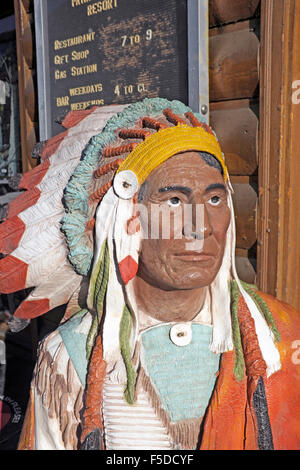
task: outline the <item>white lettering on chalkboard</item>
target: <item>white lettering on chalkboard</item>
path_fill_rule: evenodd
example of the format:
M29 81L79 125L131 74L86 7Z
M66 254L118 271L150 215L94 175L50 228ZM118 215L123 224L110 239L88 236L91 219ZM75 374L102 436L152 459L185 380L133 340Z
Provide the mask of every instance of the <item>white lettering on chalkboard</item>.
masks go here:
M117 0L102 0L104 1L99 1L87 6L87 16L89 16L104 12L105 11L117 8Z
M78 110L85 109L88 107L96 105L96 106L100 106L104 105L104 99L97 99L95 100L91 100L83 102L71 103L71 110Z
M69 106L69 98L68 96L64 96L62 97L57 97L56 100L56 106L58 107L65 106Z
M87 59L87 58L89 54L89 50L87 49L88 50L78 51L72 51L72 61L82 60L83 59Z
M136 85L132 84L126 85L116 85L114 89L114 94L118 95L116 96L125 95L129 95L135 92L136 90L138 93L142 93L147 91L146 85L143 83L137 83Z
M72 7L75 7L80 6L87 3L91 2L93 0L71 0Z
M96 63L94 63L94 64L77 67L73 66L71 69L71 75L74 76L87 75L85 74L93 73L97 72L97 68L98 64Z
M65 70L55 70L54 75L55 75L55 79L57 80L59 79L63 79L67 78L67 71Z
M73 37L62 40L55 40L54 43L54 49L56 50L60 49L74 46L88 42L94 41L95 37L95 32L88 32L90 33L83 34Z
M57 65L62 65L68 63L69 54L65 54L67 55L56 55L54 58L54 63Z
M140 34L134 34L132 35L125 35L121 36L121 41L122 47L133 46L141 43L141 38L142 40L144 36L143 34L142 38ZM153 33L151 29L147 29L146 31L145 38L148 42L149 41L152 39Z
M75 88L70 88L69 91L70 96L75 96L79 95L97 93L102 92L103 88L102 83L96 83L98 84L93 84L84 86L80 86Z

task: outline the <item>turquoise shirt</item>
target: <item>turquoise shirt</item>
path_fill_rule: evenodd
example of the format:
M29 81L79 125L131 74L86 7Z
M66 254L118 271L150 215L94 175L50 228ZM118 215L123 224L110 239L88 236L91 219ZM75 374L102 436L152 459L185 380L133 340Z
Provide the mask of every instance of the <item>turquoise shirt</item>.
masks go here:
M174 344L170 337L171 324L164 324L147 330L141 334L142 351L142 364L161 402L162 407L168 414L172 423L184 420L202 418L204 414L214 388L217 373L219 369L220 354L216 354L208 350L212 334L212 327L195 323L191 325L192 335L190 343L185 346L178 346Z

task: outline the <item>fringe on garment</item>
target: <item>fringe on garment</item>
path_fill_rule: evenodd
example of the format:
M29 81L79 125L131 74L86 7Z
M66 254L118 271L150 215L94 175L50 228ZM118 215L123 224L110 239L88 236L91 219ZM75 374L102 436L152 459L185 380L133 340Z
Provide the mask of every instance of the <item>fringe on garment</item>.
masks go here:
M55 360L46 349L46 343L44 343L42 349L39 353L39 358L35 369L34 380L34 384L37 392L41 397L43 405L48 412L48 417L58 422L62 440L65 446L66 450L74 450L78 449L78 442L79 428L81 421L80 415L83 405L83 390L81 386L76 386L74 379L75 371L71 359L68 359L66 373L66 375L62 375L58 370L59 359L63 350L63 344L61 343L57 351Z
M167 413L163 408L160 400L151 382L144 369L140 368L137 380L137 385L136 390L142 387L149 397L150 402L156 413L161 420L174 444L174 448L179 448L191 450L197 448L202 418L198 419L183 420L177 423L172 423Z

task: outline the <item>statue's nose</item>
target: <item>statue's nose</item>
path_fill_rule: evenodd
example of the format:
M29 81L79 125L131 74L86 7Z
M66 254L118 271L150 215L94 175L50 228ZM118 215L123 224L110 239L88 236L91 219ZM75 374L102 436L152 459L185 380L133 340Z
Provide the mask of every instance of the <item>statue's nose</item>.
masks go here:
M206 210L204 204L201 208L201 218L198 211L194 210L192 212L192 217L188 220L184 222L183 231L183 235L187 238L197 240L202 240L206 238L212 234L212 227L210 223L209 217Z
M190 229L192 228L187 225L185 225L183 229L183 235L187 238L198 240L200 240L204 239L211 234L211 232L210 227L206 226L200 227L202 228L197 228L197 230L192 230Z

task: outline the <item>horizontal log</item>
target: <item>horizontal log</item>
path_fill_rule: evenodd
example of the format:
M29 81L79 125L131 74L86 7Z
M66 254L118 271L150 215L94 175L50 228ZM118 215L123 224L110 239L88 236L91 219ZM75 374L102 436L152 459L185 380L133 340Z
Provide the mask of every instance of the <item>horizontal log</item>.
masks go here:
M258 200L257 193L253 186L247 182L247 177L241 177L239 180L237 176L236 178L232 178L232 184L234 192L232 196L235 214L236 232L236 244L237 248L249 250L255 243L257 239L256 226L257 202Z
M252 258L247 250L237 249L235 255L236 268L238 276L242 281L252 284L256 284L256 271L254 266L256 265L256 259Z
M259 6L260 0L232 0L228 1L220 0L209 0L209 23L210 27L238 21L254 17L256 14Z
M210 123L217 135L223 152L224 152L227 165L230 175L252 175L257 169L257 151L258 129L258 102L251 103L249 100L238 100L234 101L212 103L210 109Z
M253 98L257 95L259 79L258 62L259 40L255 32L248 29L240 29L227 32L225 27L223 33L211 36L209 40L210 55L209 69L210 91L210 101L221 101L246 98Z

